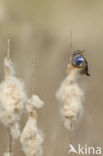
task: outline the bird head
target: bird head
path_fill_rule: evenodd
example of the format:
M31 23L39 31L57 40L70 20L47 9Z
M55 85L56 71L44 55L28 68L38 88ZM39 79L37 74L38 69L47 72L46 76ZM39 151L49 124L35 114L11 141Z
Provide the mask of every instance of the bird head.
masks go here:
M72 57L76 56L77 55L86 55L84 50L78 50L74 52L73 51Z
M89 75L88 70L88 64L86 59L85 56L86 55L84 50L78 50L74 52L73 51L71 63L74 68L79 68L77 69L81 72L80 73L84 74L83 73L87 75Z

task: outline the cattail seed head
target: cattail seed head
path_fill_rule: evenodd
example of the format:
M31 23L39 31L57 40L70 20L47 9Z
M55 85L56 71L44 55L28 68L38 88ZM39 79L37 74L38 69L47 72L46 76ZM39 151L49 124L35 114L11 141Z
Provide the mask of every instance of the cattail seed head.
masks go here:
M4 61L4 67L5 73L4 77L5 77L4 81L0 84L0 119L4 124L7 127L11 130L11 135L13 135L13 138L17 138L18 137L20 133L19 131L19 127L18 123L17 123L23 110L25 101L26 101L26 95L24 90L24 86L22 82L18 79L15 76L15 72L13 68L13 64L11 60L7 58L5 58Z
M82 115L83 111L82 102L84 98L83 92L82 90L79 86L77 82L77 80L79 76L78 70L74 68L69 65L69 74L66 78L61 84L59 89L58 90L56 94L56 96L61 105L60 110L61 117L63 118L65 127L70 130L71 130L71 122L74 120L76 120Z

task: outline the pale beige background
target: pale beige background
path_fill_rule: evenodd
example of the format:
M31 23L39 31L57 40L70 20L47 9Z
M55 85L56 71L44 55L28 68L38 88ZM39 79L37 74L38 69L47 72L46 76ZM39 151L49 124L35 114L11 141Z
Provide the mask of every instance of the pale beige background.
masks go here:
M29 97L31 94L31 85L34 87L35 93L39 95L41 99L45 101L45 105L39 112L38 122L39 126L44 132L45 136L44 149L44 156L68 156L67 152L68 152L70 140L70 134L64 127L59 115L59 105L55 97L56 91L59 86L60 82L66 77L66 68L69 61L70 51L71 51L70 46L70 32L72 27L73 50L82 49L86 50L89 64L89 69L91 77L83 76L79 82L81 86L85 91L85 95L84 108L85 112L82 117L78 122L74 123L73 140L73 144L76 148L79 142L81 145L88 144L88 146L101 146L103 150L103 120L102 122L103 114L103 67L103 0L0 0L0 80L3 81L3 60L6 55L7 47L7 38L11 36L10 54L15 63L15 67L18 77L24 80L26 85L26 89ZM2 156L8 144L8 136L6 128L0 123L0 156ZM16 142L14 149L14 156L25 156L21 149L19 142ZM31 84L31 65L33 56L34 57L35 67L35 76L33 84ZM26 114L24 114L21 123L21 129L24 125L26 120Z

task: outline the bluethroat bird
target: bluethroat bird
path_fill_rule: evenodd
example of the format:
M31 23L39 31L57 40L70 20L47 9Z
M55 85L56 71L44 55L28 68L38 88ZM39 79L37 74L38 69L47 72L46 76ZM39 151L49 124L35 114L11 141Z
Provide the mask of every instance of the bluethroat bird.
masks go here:
M85 55L85 51L81 50L79 50L74 52L73 51L71 63L73 67L80 69L80 73L83 74L88 75L86 76L90 76L90 74L88 72L88 63L84 55Z

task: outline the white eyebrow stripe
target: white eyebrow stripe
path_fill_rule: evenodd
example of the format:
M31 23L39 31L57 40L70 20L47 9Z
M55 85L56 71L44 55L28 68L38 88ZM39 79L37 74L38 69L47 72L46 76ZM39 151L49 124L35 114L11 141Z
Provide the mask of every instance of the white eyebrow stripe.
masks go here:
M78 60L84 60L84 58L78 58Z

